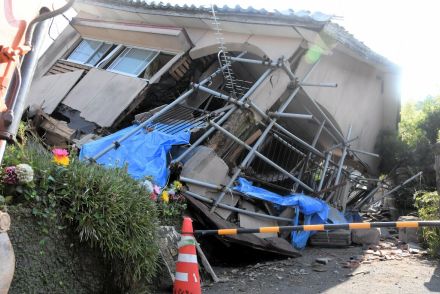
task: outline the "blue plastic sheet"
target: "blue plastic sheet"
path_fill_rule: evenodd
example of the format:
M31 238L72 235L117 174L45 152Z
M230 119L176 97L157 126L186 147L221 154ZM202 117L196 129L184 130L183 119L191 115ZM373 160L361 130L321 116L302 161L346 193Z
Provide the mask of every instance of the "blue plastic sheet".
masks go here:
M148 132L143 128L121 143L119 148L113 149L98 159L97 163L101 164L108 167L119 167L128 166L128 172L134 179L141 179L147 176L151 176L154 183L162 187L166 185L169 175L168 166L168 153L173 145L189 144L190 134L187 128L176 134L169 134L159 131L154 131ZM95 141L83 145L80 152L80 160L91 158L120 138L137 127L136 125L123 129L115 133Z
M235 190L257 199L268 201L280 206L291 207L296 207L304 216L304 224L323 224L328 223L329 207L326 202L322 201L322 200L307 196L303 194L293 194L282 196L259 187L253 186L251 182L243 178L238 178L238 185L233 188ZM309 231L302 231L292 233L292 244L295 248L300 249L305 248L308 238L315 232Z

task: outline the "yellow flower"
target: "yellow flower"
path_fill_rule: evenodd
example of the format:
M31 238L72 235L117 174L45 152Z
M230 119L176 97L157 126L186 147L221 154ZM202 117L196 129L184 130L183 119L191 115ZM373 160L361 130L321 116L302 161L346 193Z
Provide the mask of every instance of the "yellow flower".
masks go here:
M181 190L182 186L182 183L178 181L174 181L174 185L176 190Z
M54 162L60 165L67 166L69 165L69 162L68 151L64 149L57 149L59 148L52 150L52 152L54 156Z
M70 161L68 156L54 156L54 162L60 165L67 166L68 166Z
M162 193L162 200L166 203L170 202L169 201L169 195L168 191L164 190Z

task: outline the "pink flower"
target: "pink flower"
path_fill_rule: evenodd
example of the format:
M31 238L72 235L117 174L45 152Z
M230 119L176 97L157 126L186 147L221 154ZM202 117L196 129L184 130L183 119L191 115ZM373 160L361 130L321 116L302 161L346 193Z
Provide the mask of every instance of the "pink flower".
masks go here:
M155 185L154 184L153 191L154 193L159 195L160 193L161 195L161 190L159 186Z
M54 155L54 162L58 164L58 165L67 166L68 166L70 161L68 155L68 151L64 149L53 149L52 152Z
M152 201L157 201L157 194L155 193L151 193L150 198Z
M53 149L52 152L55 156L62 157L68 156L69 154L67 150L65 149L55 148L57 149Z

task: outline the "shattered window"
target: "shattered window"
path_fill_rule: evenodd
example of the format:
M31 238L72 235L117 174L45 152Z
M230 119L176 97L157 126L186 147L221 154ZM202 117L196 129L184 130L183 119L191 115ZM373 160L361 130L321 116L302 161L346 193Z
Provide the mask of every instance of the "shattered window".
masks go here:
M67 59L78 63L90 65L95 66L109 50L113 45L106 43L92 40L88 40L84 39L72 52Z
M159 52L150 50L134 48L125 48L121 54L113 61L107 69L110 71L120 73L127 74L133 76L139 76L156 57L158 56Z

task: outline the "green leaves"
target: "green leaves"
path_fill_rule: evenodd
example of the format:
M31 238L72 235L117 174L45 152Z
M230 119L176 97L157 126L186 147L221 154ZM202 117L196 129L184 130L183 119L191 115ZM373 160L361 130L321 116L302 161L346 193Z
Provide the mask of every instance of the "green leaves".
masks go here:
M414 195L415 201L415 206L417 207L420 218L424 220L438 220L440 216L440 197L436 191L433 192L419 191ZM423 240L428 247L429 251L432 255L439 255L440 249L440 228L436 228L422 228L422 236Z
M28 142L27 146L8 146L5 161L6 165L21 163L25 162L32 166L35 172L35 184L21 187L19 193L24 196L21 200L24 204L32 207L32 213L38 217L49 220L56 218L66 222L77 233L80 240L92 247L99 248L112 266L122 287L130 284L143 278L149 280L154 276L158 257L158 247L156 243L156 230L158 225L157 210L156 204L150 200L150 193L122 169L108 169L101 166L85 163L74 159L68 167L61 167L54 164L51 154L34 142ZM61 225L58 229L64 229Z
M403 142L414 148L418 144L422 141L427 141L432 144L436 142L440 125L440 97L427 96L424 100L416 102L408 102L402 107L401 114L401 120L399 124L399 135Z

